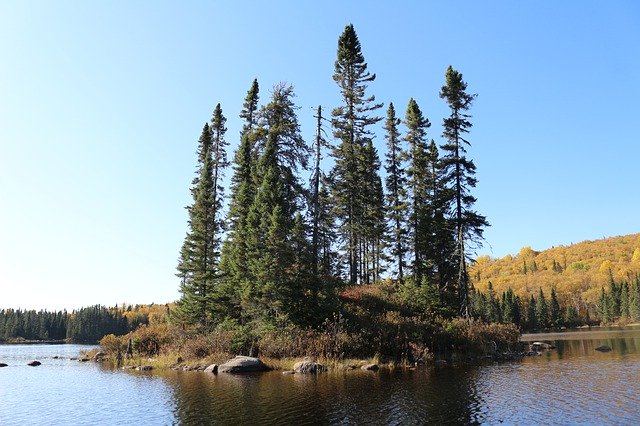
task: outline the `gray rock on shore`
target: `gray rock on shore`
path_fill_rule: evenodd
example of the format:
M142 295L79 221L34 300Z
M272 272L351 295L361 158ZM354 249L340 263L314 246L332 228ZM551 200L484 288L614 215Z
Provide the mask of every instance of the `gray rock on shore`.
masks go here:
M257 358L245 356L236 356L236 357L218 366L218 372L223 373L234 373L257 372L266 371L270 369L262 361Z
M296 373L317 373L321 372L326 371L326 367L324 365L314 362L304 360L306 361L300 361L295 363L292 370Z
M216 364L212 364L208 366L203 370L206 374L207 373L217 374L219 366Z

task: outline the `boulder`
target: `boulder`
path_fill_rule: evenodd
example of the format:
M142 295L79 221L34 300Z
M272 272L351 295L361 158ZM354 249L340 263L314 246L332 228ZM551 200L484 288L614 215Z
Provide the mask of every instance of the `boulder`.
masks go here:
M609 346L605 345L603 345L596 348L595 349L596 351L603 352L608 352L612 350Z
M5 367L6 367L9 365L5 363L0 363L0 368Z
M361 367L362 370L371 371L377 371L379 370L379 366L377 364L373 363L369 364L366 364Z
M321 372L326 371L326 367L324 365L314 362L304 360L306 361L300 361L295 363L292 370L296 373L317 373Z
M34 360L30 362L26 365L34 367L36 366L40 366L41 364L42 363L36 360Z
M216 364L212 364L208 366L203 370L206 373L218 374L218 365Z
M245 356L236 356L236 357L222 364L218 368L218 372L231 373L260 372L270 370L262 361L257 358Z

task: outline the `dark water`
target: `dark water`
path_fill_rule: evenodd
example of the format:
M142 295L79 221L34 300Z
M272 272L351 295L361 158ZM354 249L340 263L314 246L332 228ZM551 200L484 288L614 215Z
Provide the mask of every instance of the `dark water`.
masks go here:
M0 370L0 425L48 424L195 424L463 424L640 424L640 328L524 336L524 338L555 343L557 349L517 362L482 365L371 372L358 371L325 373L317 376L287 375L278 372L241 376L183 372L137 373L111 370L96 364L68 360L83 348L76 345L60 345L0 346L0 361L11 365ZM28 367L25 363L34 358L44 363L39 367ZM614 349L607 353L597 352L595 348L604 344Z

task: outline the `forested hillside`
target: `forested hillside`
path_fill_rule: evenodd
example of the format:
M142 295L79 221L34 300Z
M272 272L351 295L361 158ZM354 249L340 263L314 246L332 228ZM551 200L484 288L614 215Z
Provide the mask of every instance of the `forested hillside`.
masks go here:
M486 294L490 290L498 296L512 289L514 294L523 302L539 296L541 289L548 299L554 289L559 302L564 308L573 307L583 319L588 318L600 320L614 318L603 318L603 295L612 295L612 303L619 305L624 304L622 293L629 291L632 296L636 287L640 270L640 233L555 247L542 251L536 251L529 247L523 247L517 255L508 255L500 259L494 259L487 256L480 256L469 270L475 289ZM604 313L605 317L622 315L614 309L613 313Z

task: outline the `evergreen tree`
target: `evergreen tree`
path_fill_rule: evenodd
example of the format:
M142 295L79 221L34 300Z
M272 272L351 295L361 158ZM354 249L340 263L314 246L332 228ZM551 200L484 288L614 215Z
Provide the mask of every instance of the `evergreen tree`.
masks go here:
M240 143L234 157L234 170L230 185L230 202L227 217L228 231L223 245L220 265L225 277L219 296L221 300L226 300L226 305L231 308L222 314L238 317L240 305L240 294L243 288L252 278L249 274L247 258L247 218L256 193L255 174L257 165L255 159L257 133L255 132L258 118L259 86L257 80L254 80L246 96L240 116L244 121L240 136Z
M468 243L482 238L483 228L489 225L485 217L480 215L472 209L476 199L468 191L476 186L475 172L476 168L472 160L466 158L466 145L470 145L466 136L473 124L468 120L471 116L467 113L475 96L467 93L467 84L462 80L462 75L449 66L445 75L446 84L441 88L440 95L447 103L450 109L450 116L444 119L443 128L443 136L447 142L441 146L445 153L442 160L445 171L445 186L451 189L453 214L452 218L455 228L455 235L457 240L458 274L457 280L461 311L465 317L469 317L468 284L468 278L466 260Z
M348 24L338 41L337 57L333 78L339 86L343 104L332 111L332 124L335 137L340 141L333 151L335 163L332 173L333 195L339 221L339 233L345 245L344 250L350 284L355 284L370 274L364 270L365 250L369 244L376 244L365 232L370 231L378 235L379 229L370 230L364 223L378 218L378 212L378 188L369 188L368 185L375 184L378 171L371 142L373 135L369 128L381 119L372 114L383 105L375 103L375 97L365 95L367 85L375 79L375 75L367 72L367 65L361 51L361 46L353 26ZM376 195L373 200L367 198L367 193Z
M542 329L546 328L548 326L549 318L549 308L545 297L543 292L541 288L540 288L538 297L536 301L536 308L535 313L536 323L539 328Z
M534 330L538 328L537 315L536 316L537 310L536 301L532 294L527 304L526 327L529 330Z
M306 167L308 150L301 137L293 100L293 87L285 85L279 85L274 88L270 102L260 112L260 125L266 138L266 144L258 165L259 173L262 179L247 218L247 250L249 274L253 279L245 284L243 295L243 306L249 319L271 321L288 318L295 321L300 318L291 317L293 302L302 293L295 287L302 284L295 281L297 270L295 266L300 254L295 252L296 247L292 243L295 222L303 196L303 189L298 180L297 173L300 167ZM298 229L298 239L302 232Z
M212 121L213 130L206 122L199 140L197 175L192 185L193 204L187 208L189 213L188 230L181 251L177 274L181 279L180 291L182 295L178 303L178 316L181 321L192 324L208 325L212 319L214 299L214 289L220 277L219 270L219 261L220 239L223 224L221 220L223 189L220 183L224 169L227 165L225 149L227 145L224 138L226 120L218 103L215 109Z
M403 155L403 151L400 142L400 136L397 127L400 121L396 116L393 103L390 103L387 112L387 118L385 122L386 137L387 141L386 166L387 177L385 182L387 191L387 217L390 223L392 230L390 234L392 256L396 259L398 280L402 281L404 274L407 232L406 216L405 213L407 208L406 175L402 161Z
M626 318L630 318L630 295L629 286L627 282L623 282L620 288L620 316Z
M556 292L554 287L552 288L550 296L549 309L549 318L551 327L558 328L561 326L561 311Z
M431 221L428 207L430 194L435 189L429 175L430 167L430 160L426 140L426 133L430 125L429 120L424 117L416 101L412 97L408 104L405 119L407 130L404 140L408 143L408 157L409 163L407 168L408 184L410 195L410 223L409 230L412 243L411 249L413 256L412 272L416 282L421 282L423 276L427 274L428 252L428 245L431 237L430 233Z

